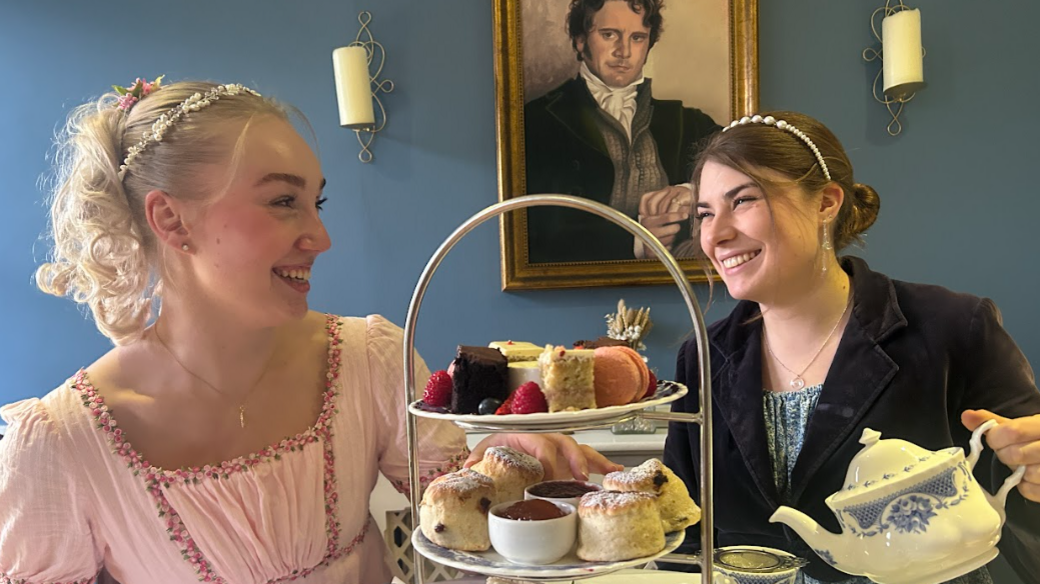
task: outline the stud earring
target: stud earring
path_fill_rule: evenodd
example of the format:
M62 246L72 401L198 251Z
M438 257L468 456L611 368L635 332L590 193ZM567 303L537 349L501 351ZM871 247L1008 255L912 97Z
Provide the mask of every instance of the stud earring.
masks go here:
M187 252L190 249L188 244L187 243L183 243L181 247L182 251L183 251Z

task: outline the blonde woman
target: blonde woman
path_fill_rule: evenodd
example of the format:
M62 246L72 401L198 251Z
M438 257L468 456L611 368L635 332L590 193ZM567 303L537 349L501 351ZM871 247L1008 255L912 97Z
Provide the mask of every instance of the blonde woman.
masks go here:
M210 582L246 583L297 580L328 583L389 581L382 541L366 506L379 471L407 493L407 462L401 394L402 331L382 317L344 318L309 311L308 294L314 260L332 245L320 215L325 183L317 157L289 122L289 109L243 86L193 82L164 85L139 80L122 95L110 94L73 112L65 132L52 208L53 260L37 271L40 289L85 304L115 347L44 397L16 403L1 411L10 428L0 444L0 582L50 583L91 582L102 568L123 584ZM615 470L606 459L562 436L499 438L540 456L550 476ZM421 420L421 465L425 480L460 467L468 457L463 433L452 425ZM420 363L419 382L429 374Z
M839 140L820 122L795 112L781 112L743 119L712 138L699 155L693 172L695 230L701 251L739 302L730 315L709 327L713 399L716 526L719 545L752 544L787 550L808 560L806 582L868 583L865 578L851 579L828 564L791 530L769 520L780 504L798 508L835 533L841 530L824 499L843 488L849 463L862 447L859 440L866 427L935 450L953 445L967 448L970 432L990 418L1003 422L985 436L990 446L974 470L981 485L993 493L1017 465L1027 465L1026 476L1009 499L1001 550L1025 582L1036 583L1040 568L1040 397L1030 365L1003 327L993 301L932 286L896 281L871 270L862 259L836 255L874 224L881 202L873 188L854 181L851 164ZM664 461L693 486L698 483L699 435L679 425L669 431ZM689 341L679 353L676 380L695 380L698 376L696 345ZM962 583L991 582L984 567L955 581ZM675 403L675 411L696 410L696 401L688 397Z

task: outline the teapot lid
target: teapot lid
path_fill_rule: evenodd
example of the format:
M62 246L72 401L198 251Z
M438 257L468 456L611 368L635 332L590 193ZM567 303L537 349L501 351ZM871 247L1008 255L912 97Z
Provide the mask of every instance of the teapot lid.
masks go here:
M843 490L838 495L852 496L873 488L896 483L903 479L913 477L951 461L956 453L963 455L963 450L955 447L933 452L908 441L897 439L881 439L881 433L869 428L864 428L859 442L865 446L852 460L847 472Z

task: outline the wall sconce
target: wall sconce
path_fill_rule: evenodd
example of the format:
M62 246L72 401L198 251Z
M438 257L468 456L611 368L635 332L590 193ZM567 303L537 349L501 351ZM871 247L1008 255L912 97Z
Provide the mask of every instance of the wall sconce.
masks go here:
M915 92L925 86L923 71L923 58L925 54L921 40L921 16L919 10L907 7L902 0L896 0L897 4L893 5L893 0L887 0L885 6L875 10L871 17L871 28L875 38L882 44L881 52L874 48L863 49L863 57L866 61L881 60L883 65L874 80L872 90L874 99L886 106L892 118L886 129L891 136L901 133L902 126L898 119L905 104L915 96ZM882 31L879 36L875 21L878 14L882 14ZM879 81L883 81L883 95L878 92Z
M377 133L384 128L387 120L386 113L378 94L392 92L395 86L391 80L379 80L385 61L385 51L382 45L375 41L368 26L372 18L370 12L362 11L358 17L361 27L354 42L347 46L333 50L333 62L338 105L341 126L354 130L361 147L358 157L363 163L372 162L373 155L369 147ZM371 62L378 57L378 63L374 75L370 73Z

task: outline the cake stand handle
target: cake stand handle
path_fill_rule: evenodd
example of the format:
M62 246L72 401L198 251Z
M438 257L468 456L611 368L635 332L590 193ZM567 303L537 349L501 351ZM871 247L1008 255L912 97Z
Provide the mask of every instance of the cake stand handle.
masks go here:
M415 401L415 356L414 352L415 328L421 304L430 281L443 259L459 240L482 223L510 211L534 206L557 206L582 210L603 218L625 229L652 251L665 267L678 287L690 315L698 348L701 467L700 488L702 512L701 523L701 558L702 580L711 583L712 573L713 541L712 446L710 366L705 322L688 279L670 252L643 226L626 215L610 207L586 198L554 194L535 194L511 198L488 207L475 214L456 229L438 248L431 257L420 276L409 304L404 327L404 387L406 407ZM419 528L418 508L421 494L419 476L416 416L408 412L406 422L409 464L409 481L413 531ZM413 549L415 584L425 584L421 554Z

